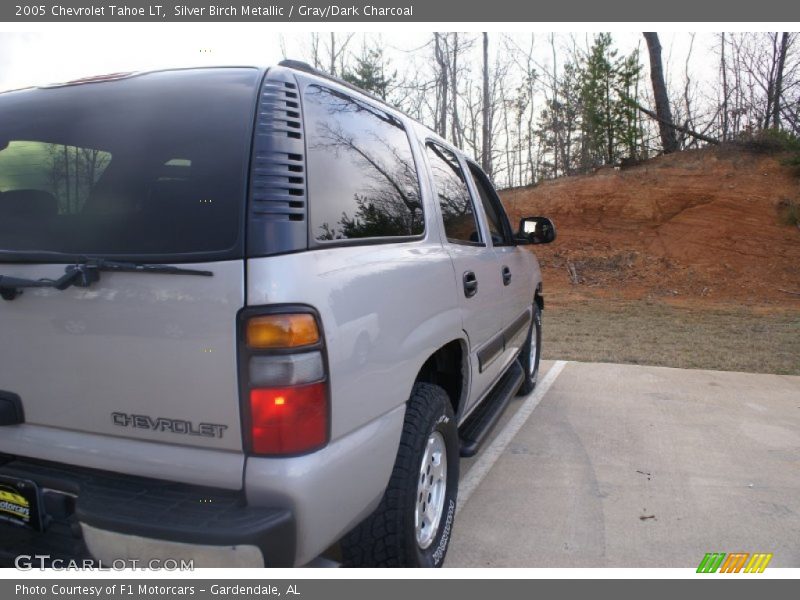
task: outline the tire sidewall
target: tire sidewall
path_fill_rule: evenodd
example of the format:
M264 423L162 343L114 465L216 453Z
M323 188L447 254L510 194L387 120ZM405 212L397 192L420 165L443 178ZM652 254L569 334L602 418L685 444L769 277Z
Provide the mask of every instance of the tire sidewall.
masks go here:
M533 316L531 330L531 336L536 335L536 356L531 356L529 360L535 361L535 367L533 373L530 377L531 382L534 386L538 379L539 367L541 351L542 319L542 315L541 311L536 303L533 304ZM530 348L530 343L528 347Z
M517 395L523 395L531 392L535 387L537 382L541 352L542 322L542 314L538 305L534 302L532 306L533 313L528 335L525 340L525 345L520 355L520 360L524 373L524 380ZM536 336L536 354L531 357L530 346L531 340L534 335ZM529 373L531 361L534 361L534 370L532 374Z
M412 556L416 556L416 564L421 567L442 567L452 533L452 529L457 505L457 496L459 472L459 443L456 422L448 401L443 401L437 408L417 451L413 481L413 488L410 492L410 503L409 524L410 534L406 536ZM447 458L447 476L445 497L442 516L439 525L439 529L432 543L425 549L420 548L416 539L414 512L416 508L416 482L428 437L437 430L444 438Z

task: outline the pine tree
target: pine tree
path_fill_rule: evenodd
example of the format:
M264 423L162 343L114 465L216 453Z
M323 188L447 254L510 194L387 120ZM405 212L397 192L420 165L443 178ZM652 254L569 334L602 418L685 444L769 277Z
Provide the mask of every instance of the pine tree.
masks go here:
M611 113L611 82L616 52L612 47L611 34L601 33L596 36L583 69L582 103L583 109L582 123L583 131L582 166L586 169L611 162L613 157L614 130Z
M540 151L546 158L542 160L538 175L541 179L573 174L578 170L577 159L580 153L581 140L582 90L582 69L574 63L565 63L557 82L557 94L547 102L546 108L541 111L536 132L539 142Z
M343 76L344 80L382 99L386 100L392 85L396 78L396 71L387 76L388 62L384 58L382 49L374 49L363 48L361 57L355 57L355 67L345 70Z
M639 149L642 133L638 118L637 100L638 90L638 85L642 70L640 62L639 51L635 51L621 62L617 74L617 100L615 109L619 143L618 158L641 159Z
M619 57L609 33L597 34L583 66L581 94L582 106L582 138L581 167L587 169L606 164L613 164L624 156L635 158L637 143L640 133L635 111L635 96L641 71L639 61L638 50L627 57Z

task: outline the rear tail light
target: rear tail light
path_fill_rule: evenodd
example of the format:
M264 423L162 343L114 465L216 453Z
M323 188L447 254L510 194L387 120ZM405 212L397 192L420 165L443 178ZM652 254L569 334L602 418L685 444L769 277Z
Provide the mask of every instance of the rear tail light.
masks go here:
M247 450L252 454L272 456L298 455L321 448L328 442L330 416L327 375L324 346L317 317L311 312L264 313L256 314L248 311L241 316L240 335L240 382L243 404L244 428Z

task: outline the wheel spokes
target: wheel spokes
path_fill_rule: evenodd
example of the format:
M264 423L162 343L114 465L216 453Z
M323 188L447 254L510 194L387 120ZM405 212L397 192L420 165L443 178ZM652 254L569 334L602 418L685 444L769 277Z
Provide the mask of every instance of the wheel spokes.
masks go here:
M442 436L437 430L429 436L420 466L416 498L415 525L418 545L423 549L427 548L433 541L437 533L443 511L446 488L447 465L445 444Z

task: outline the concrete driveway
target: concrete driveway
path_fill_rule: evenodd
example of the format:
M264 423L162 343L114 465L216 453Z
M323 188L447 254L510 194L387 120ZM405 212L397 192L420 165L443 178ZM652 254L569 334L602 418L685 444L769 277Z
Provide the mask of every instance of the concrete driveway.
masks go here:
M462 462L462 486L466 485L446 562L447 567L696 567L706 552L762 552L775 554L769 567L800 567L800 377L691 370L608 364L576 363L543 363L540 381L549 387L539 398L516 399L488 443L474 459Z

